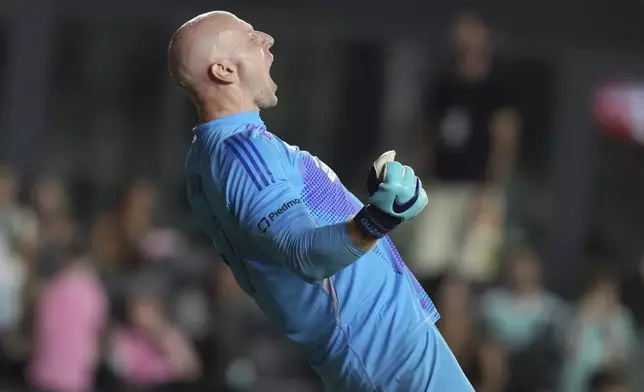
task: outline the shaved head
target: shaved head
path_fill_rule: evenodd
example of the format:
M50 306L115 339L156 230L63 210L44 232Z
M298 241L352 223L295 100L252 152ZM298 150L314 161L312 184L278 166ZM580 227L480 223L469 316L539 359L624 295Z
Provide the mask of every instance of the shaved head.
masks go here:
M275 95L276 87L270 76L270 69L273 58L270 49L274 41L270 35L254 30L252 26L229 12L213 11L193 18L178 29L173 36L168 49L168 58L170 73L180 86L184 88L198 107L205 120L239 112L257 110L274 106L278 102Z

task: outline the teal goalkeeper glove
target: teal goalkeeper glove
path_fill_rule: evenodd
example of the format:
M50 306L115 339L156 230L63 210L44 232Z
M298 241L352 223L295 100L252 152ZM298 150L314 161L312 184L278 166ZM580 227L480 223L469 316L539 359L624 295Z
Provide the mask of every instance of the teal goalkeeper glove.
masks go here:
M416 216L421 212L428 202L427 196L420 181L416 176L412 168L408 166L404 166L394 160L396 151L388 151L383 154L375 161L368 178L367 185L370 197L369 202L356 216L356 221L367 236L374 238L382 238L395 228L399 224Z

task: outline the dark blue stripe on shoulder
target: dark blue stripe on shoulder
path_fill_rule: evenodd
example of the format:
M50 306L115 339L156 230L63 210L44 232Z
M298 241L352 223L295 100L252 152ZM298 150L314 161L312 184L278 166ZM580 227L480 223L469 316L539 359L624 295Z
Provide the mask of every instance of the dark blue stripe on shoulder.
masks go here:
M224 143L233 153L238 158L251 179L254 183L258 190L263 189L260 183L250 167L246 157L242 153L237 147L231 140L231 138L229 138L224 141Z
M270 179L270 183L274 183L275 181L274 177L271 171L269 166L264 159L261 154L253 143L246 139L245 138L246 144L247 144L251 147L250 148L254 153L259 160L260 165L265 169L266 173Z
M251 132L244 132L238 133L233 136L234 140L249 154L248 158L257 165L253 166L256 168L257 172L262 179L266 179L266 184L268 185L275 182L274 176L269 166L250 136L252 129Z
M267 177L261 168L257 161L253 156L250 150L250 143L246 141L246 139L240 136L242 134L236 134L229 139L237 146L240 151L244 155L245 159L254 170L255 176L256 174L266 188L269 184Z

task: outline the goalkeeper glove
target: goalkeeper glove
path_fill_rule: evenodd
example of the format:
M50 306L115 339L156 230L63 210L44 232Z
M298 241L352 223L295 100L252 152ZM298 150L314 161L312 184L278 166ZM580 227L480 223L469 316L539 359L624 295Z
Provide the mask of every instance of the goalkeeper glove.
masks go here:
M368 237L377 238L382 238L395 228L399 224L414 217L420 213L429 201L420 181L416 176L412 168L408 166L404 166L394 160L396 151L388 151L381 155L374 163L369 174L367 185L370 198L369 203L360 210L356 217L356 221Z

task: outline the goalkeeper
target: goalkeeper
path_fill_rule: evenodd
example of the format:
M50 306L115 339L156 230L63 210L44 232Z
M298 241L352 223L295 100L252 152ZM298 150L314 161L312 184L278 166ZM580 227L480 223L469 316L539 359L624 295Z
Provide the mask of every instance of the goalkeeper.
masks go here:
M189 203L245 292L253 298L268 318L304 350L329 392L469 392L473 389L435 326L438 315L431 301L402 261L387 233L420 213L427 203L427 196L413 170L394 161L395 152L387 152L377 159L368 177L369 202L365 207L341 183L332 170L317 158L281 140L266 130L258 111L277 105L276 86L270 76L273 38L227 12L212 12L197 17L184 25L173 36L168 53L171 73L197 106L202 123L194 129L195 137L186 162Z

